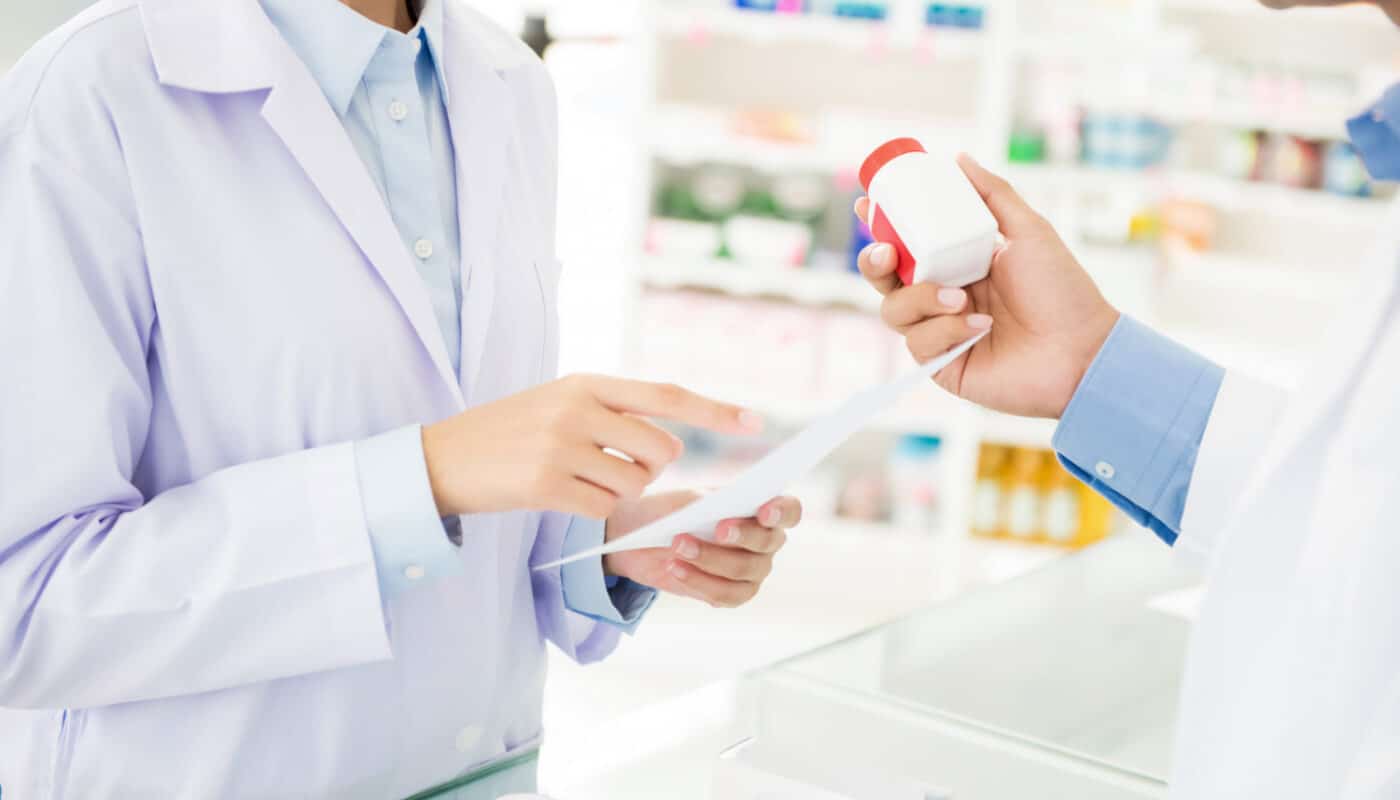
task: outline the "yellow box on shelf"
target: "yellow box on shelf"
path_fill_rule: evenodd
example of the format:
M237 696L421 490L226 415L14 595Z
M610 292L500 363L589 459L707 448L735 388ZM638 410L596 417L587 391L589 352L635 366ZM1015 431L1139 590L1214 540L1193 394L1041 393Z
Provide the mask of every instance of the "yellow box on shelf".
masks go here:
M1111 504L1078 481L1059 464L1053 452L1042 449L986 444L980 450L974 492L971 530L973 536L1076 549L1105 539L1112 531L1113 511Z

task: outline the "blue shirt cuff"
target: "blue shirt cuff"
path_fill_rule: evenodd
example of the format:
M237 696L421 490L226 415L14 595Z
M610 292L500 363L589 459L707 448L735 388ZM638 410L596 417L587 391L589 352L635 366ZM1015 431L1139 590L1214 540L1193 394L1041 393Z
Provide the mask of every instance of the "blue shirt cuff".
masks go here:
M1400 180L1400 115L1400 83L1389 88L1380 101L1364 113L1348 121L1348 131L1351 142L1372 177L1378 180Z
M432 579L459 573L462 569L458 551L449 538L447 524L438 516L429 481L422 445L421 426L414 425L355 442L355 457L361 497L377 567L381 591L385 599Z
M1178 536L1197 453L1225 373L1222 368L1125 315L1114 328L1067 407L1052 442L1064 466L1140 524L1149 528L1170 545Z
M655 590L624 578L604 577L601 556L581 560L561 567L561 579L565 604L571 610L587 618L612 625L629 634L633 634L657 596ZM605 537L605 522L574 516L566 535L563 550L564 557L602 545Z

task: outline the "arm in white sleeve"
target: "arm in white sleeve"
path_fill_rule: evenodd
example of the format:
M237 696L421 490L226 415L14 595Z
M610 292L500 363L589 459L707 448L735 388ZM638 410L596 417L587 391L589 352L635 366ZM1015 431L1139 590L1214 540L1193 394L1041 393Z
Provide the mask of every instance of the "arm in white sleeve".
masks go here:
M115 142L98 142L116 152L91 152L97 167L79 167L47 152L42 137L0 130L0 224L5 244L0 257L0 362L7 372L0 396L0 638L0 705L25 708L93 707L198 693L391 658L372 549L358 484L353 444L302 451L223 469L182 487L146 498L132 480L145 449L153 402L147 352L157 320L129 188L110 176L122 158Z
M1208 560L1216 545L1218 532L1228 523L1230 514L1257 469L1289 398L1288 392L1278 386L1254 380L1235 371L1226 373L1197 454L1193 479L1188 493L1177 547L1189 554Z

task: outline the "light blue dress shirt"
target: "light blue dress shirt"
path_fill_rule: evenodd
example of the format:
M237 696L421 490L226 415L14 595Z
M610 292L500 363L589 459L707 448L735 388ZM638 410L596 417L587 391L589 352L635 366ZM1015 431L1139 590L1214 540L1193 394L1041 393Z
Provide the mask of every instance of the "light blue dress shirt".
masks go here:
M1125 316L1113 330L1065 411L1052 443L1065 467L1170 545L1176 543L1199 448L1225 373L1219 366ZM1379 102L1347 124L1353 143L1374 179L1400 181L1400 86L1391 87Z
M381 193L427 290L454 368L460 376L462 283L455 158L447 109L450 87L441 70L444 42L442 0L423 3L417 26L406 35L371 21L336 0L262 0L267 15L316 79ZM421 426L409 426L355 444L359 480L383 593L389 597L435 576L453 574L461 569L454 541L461 542L458 519L438 520L421 443ZM653 590L625 580L605 579L600 559L589 559L563 568L562 579L566 603L574 612L633 631L656 596ZM576 517L564 543L568 554L603 543L604 524Z

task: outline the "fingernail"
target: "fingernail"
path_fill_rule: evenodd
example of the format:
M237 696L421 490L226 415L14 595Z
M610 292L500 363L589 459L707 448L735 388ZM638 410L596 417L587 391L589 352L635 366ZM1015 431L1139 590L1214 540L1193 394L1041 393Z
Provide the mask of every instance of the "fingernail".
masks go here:
M991 316L984 314L972 314L967 319L967 323L969 327L975 330L986 330L992 327L993 321Z
M769 526L777 524L781 518L781 511L774 506L764 510L760 521L764 524Z
M882 244L876 246L871 253L871 263L877 267L884 268L891 265L895 255L893 246L886 244Z
M679 437L668 432L668 434L672 440L674 445L674 450L678 456L684 453L685 446L684 445L684 441Z
M738 419L741 425L744 429L754 433L761 432L765 426L765 421L763 415L751 410L744 410L740 412Z
M673 561L668 564L667 570L675 579L683 581L687 579L689 572L683 565L678 562Z
M947 307L955 309L959 309L964 305L967 296L965 290L954 288L943 288L937 292L937 297L940 303Z
M695 542L688 540L682 540L677 543L675 548L677 553L684 558L692 560L698 558L700 554L700 550L698 546Z
M741 533L738 525L734 523L729 523L725 525L721 535L721 541L726 544L735 545L740 541Z

